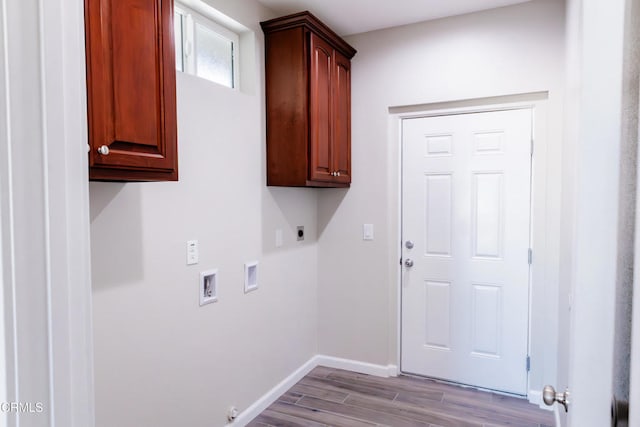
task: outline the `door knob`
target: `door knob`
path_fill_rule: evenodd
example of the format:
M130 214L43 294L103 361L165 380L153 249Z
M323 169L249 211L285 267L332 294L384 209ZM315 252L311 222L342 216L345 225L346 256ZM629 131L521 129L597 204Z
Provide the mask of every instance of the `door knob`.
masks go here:
M404 266L411 268L409 267L413 267L414 263L414 261L410 259L406 259L404 264L406 265Z
M110 151L108 146L106 145L101 145L97 150L99 154L104 155L108 155Z
M554 402L556 402L564 406L565 412L568 412L569 400L570 393L567 388L564 393L557 393L553 387L547 384L543 389L543 399L544 403L548 406L552 406Z
M408 240L405 243L405 247L408 249L412 249L414 247L414 243L412 241Z

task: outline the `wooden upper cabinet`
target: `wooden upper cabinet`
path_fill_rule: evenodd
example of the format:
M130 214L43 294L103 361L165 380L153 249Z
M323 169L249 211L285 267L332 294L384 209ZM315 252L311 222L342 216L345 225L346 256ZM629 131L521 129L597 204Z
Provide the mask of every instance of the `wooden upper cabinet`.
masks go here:
M126 181L169 181L178 179L176 103L175 94L175 64L173 22L173 0L85 0L85 18L87 81L90 179Z
M338 187L348 187L351 181L350 62L356 51L308 11L260 23L265 34L266 70L267 157L267 184L273 186Z

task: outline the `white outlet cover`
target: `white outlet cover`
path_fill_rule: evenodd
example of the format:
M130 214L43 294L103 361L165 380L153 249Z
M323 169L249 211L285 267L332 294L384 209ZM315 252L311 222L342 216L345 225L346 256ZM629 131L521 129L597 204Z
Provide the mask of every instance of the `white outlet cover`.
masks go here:
M219 270L215 269L200 272L199 289L198 287L199 298L199 302L200 306L212 303L218 301L218 271Z
M253 262L248 262L244 264L244 274L245 278L244 285L244 289L245 293L247 293L258 289L258 261L251 261Z
M193 265L199 263L199 244L198 240L190 240L186 242L187 265Z

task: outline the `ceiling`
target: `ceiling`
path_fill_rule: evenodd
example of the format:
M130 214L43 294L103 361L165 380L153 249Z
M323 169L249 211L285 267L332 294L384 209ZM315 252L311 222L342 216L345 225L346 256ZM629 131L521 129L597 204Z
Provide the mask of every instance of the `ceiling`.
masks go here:
M279 15L283 15L308 10L339 34L343 36L429 20L511 5L525 2L530 0L381 0L257 0L262 4L271 9Z

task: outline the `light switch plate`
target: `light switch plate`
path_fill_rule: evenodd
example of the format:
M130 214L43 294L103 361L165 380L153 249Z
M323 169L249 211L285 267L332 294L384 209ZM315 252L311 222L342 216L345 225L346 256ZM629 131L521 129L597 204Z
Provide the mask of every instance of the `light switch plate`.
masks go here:
M363 240L374 240L374 229L373 224L363 224Z
M281 229L276 229L275 232L275 244L276 248L282 247L283 245L283 230Z

